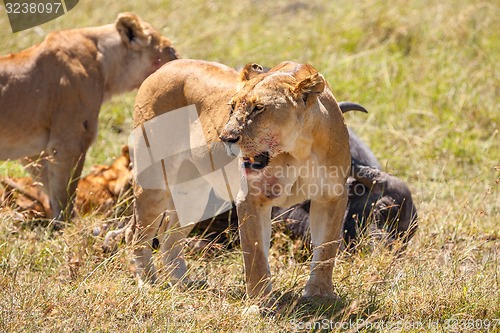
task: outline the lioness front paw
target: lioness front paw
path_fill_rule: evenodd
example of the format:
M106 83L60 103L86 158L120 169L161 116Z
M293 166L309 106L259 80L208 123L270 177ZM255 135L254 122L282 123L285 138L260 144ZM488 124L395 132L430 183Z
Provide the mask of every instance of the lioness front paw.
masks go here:
M336 296L331 285L327 284L321 285L323 284L307 284L304 291L303 296L304 297L331 297L335 298Z

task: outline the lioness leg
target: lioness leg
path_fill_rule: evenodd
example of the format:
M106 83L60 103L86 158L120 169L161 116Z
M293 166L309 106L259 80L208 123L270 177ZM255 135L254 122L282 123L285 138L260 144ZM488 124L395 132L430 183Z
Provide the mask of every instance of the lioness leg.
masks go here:
M70 121L60 113L53 121L49 141L46 148L47 159L46 168L48 177L49 197L50 203L52 210L52 216L58 220L69 221L72 211L72 203L74 196L83 167L86 153L97 133L97 116L99 108L92 105L82 106L81 112L75 112L75 116ZM42 175L46 171L42 170Z
M50 206L52 210L52 216L48 216L61 221L68 221L71 215L73 205L72 203L78 182L80 176L83 168L85 157L85 151L78 150L74 151L70 149L62 149L58 150L54 150L50 157L46 165L47 169ZM42 169L42 175L46 171Z
M181 228L176 211L172 209L166 212L166 220L165 227L162 225L160 232L161 240L160 239L162 255L166 277L171 279L173 284L184 278L187 271L187 266L183 257L184 241L194 226L194 224L190 224ZM173 207L173 202L171 198L169 207Z
M333 296L333 289L332 278L334 259L340 243L343 217L346 208L347 200L347 195L343 195L334 201L322 201L312 200L311 203L310 224L311 238L313 249L313 256L311 266L310 278L305 287L304 296Z
M260 206L257 210L257 205L252 202L251 198L248 198L237 205L237 211L239 218L239 227L240 239L243 253L246 281L246 287L247 295L252 298L265 297L271 294L272 289L271 284L271 276L268 259L268 254L270 245L271 231L271 206Z
M136 193L140 192L137 196L135 204L135 222L134 239L133 243L134 247L133 251L135 267L135 273L141 288L146 282L155 283L157 279L156 272L153 261L152 252L153 240L161 225L166 222L164 213L168 206L168 195L166 190L160 190L144 189L141 191L136 191Z

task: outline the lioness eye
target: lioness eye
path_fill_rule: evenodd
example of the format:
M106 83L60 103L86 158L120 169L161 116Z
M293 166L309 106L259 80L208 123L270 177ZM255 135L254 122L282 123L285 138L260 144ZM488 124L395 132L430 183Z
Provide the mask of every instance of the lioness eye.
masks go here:
M265 106L261 104L257 104L256 106L255 104L254 111L258 112L262 112L265 108Z

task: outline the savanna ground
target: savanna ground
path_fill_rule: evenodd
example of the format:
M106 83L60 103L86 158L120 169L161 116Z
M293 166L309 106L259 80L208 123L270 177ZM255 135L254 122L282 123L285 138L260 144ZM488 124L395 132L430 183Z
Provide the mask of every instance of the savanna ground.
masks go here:
M489 327L490 332L500 332L500 250L499 207L500 153L499 146L500 9L496 1L394 0L278 1L164 1L156 0L100 2L83 0L68 14L42 26L15 34L10 33L6 13L0 5L0 54L15 52L40 41L52 30L111 23L122 10L136 12L172 39L182 57L212 60L236 66L254 61L270 67L286 59L311 63L326 77L338 99L359 102L369 109L369 114L347 114L346 121L370 146L388 171L404 179L411 187L419 213L419 229L405 253L398 257L386 248L368 243L356 254L338 256L334 273L334 286L342 301L336 304L300 303L299 296L308 275L307 261L291 252L292 243L281 237L273 247L271 265L274 276L274 288L283 305L279 315L267 317L241 317L245 305L242 258L239 249L190 255L191 275L209 281L206 290L155 287L138 290L132 274L127 247L122 244L112 257L101 251L102 238L93 236L91 231L103 222L97 215L78 218L61 232L55 233L29 220L20 220L12 213L0 213L0 332L81 331L227 332L266 332L309 331L315 320L322 329L338 323L369 323L365 327L343 325L349 331L460 332ZM100 118L100 132L85 164L108 163L118 154L130 131L134 92L113 99L102 107ZM0 162L0 173L15 176L22 172L16 163Z

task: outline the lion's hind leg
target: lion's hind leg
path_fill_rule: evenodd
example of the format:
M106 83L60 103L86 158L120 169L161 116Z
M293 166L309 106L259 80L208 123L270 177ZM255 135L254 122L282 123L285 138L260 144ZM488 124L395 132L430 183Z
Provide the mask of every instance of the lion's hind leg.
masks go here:
M157 235L162 224L166 223L165 219L166 217L165 211L168 209L168 193L164 190L159 190L143 189L136 199L135 208L135 220L133 242L133 258L135 266L135 274L138 280L139 288L148 282L154 284L157 280L157 276L152 254L153 254L153 238Z
M195 224L189 224L185 226L180 225L177 214L173 209L166 212L165 219L158 236L159 236L161 246L162 260L164 265L162 272L169 281L170 284L175 284L180 281L183 283L191 283L186 277L187 269L187 265L183 255L186 243L185 240L188 235L193 228Z

